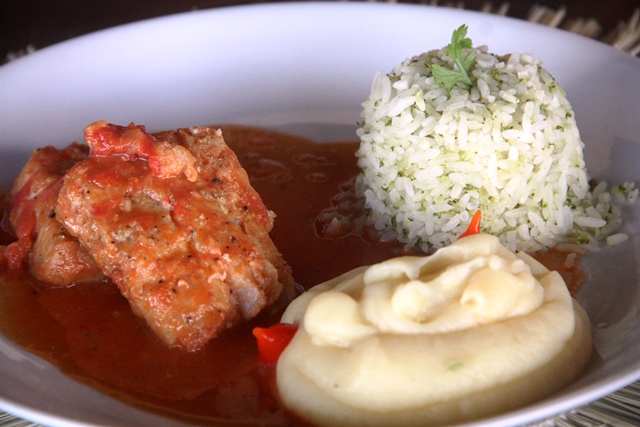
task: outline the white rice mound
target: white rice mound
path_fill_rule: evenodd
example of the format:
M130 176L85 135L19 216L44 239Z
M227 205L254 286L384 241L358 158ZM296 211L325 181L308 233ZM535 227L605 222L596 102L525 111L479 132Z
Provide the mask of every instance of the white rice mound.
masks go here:
M528 54L517 53L501 56L490 54L484 46L477 49L477 61L471 72L473 86L456 84L449 94L443 85L435 82L428 64L440 64L449 69L454 67L444 48L424 53L403 62L386 75L378 72L373 81L370 96L363 104L362 122L358 132L361 142L357 155L361 174L357 180L358 193L364 197L370 220L386 239L396 238L410 246L418 245L426 252L450 244L467 228L469 220L476 210L482 210L482 231L496 235L509 249L533 252L553 247L577 251L598 250L600 240L610 237L621 222L621 214L604 182L591 190L583 158L583 147L572 108L558 83L539 61ZM615 191L629 198L637 197L637 188L615 187ZM620 242L625 238L616 235L609 241Z

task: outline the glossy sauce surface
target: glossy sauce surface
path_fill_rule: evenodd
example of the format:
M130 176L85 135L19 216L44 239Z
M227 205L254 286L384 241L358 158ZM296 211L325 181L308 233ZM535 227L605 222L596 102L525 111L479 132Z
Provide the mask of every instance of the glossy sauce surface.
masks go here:
M253 322L213 340L202 351L192 352L166 347L154 338L140 319L133 315L127 302L112 283L107 281L63 289L44 289L24 275L8 277L5 273L0 286L0 330L12 341L58 366L69 375L137 406L178 418L212 424L221 419L276 425L302 424L279 406L272 380L273 370L260 364L251 328L278 322L280 313L265 313ZM225 141L235 152L265 204L277 215L272 236L274 242L292 268L297 284L308 288L361 265L370 264L404 253L398 244L375 244L357 233L341 230L339 238L328 238L324 233L326 224L318 220L319 214L349 198L347 183L358 173L354 153L358 146L356 142L317 143L298 137L259 129L223 126ZM580 268L563 268L564 255L552 254L544 256L543 263L559 265L573 287L580 285Z

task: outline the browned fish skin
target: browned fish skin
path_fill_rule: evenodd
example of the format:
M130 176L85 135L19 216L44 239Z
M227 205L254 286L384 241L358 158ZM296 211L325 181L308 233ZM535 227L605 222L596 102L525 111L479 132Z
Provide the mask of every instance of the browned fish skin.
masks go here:
M35 150L15 180L11 193L10 224L18 237L18 241L8 246L5 251L11 267L18 269L27 266L29 273L41 284L52 287L66 287L75 284L100 280L104 278L98 266L89 254L84 250L76 239L68 234L64 227L55 217L54 211L58 193L62 185L62 177L69 168L86 157L88 150L87 146L74 143L61 150L49 146Z
M246 173L218 131L203 126L150 135L140 126L120 127L101 121L86 127L84 136L91 148L91 155L68 171L58 199L57 216L91 253L106 274L115 282L134 310L165 343L193 350L199 348L222 331L243 320L249 320L278 299L284 289L288 292L294 286L290 270L268 235L274 222L260 198L250 185Z

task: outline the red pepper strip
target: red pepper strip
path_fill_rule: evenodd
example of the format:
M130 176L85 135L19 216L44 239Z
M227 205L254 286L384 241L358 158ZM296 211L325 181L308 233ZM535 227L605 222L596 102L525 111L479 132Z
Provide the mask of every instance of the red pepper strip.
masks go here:
M276 364L280 356L295 334L298 328L296 325L280 323L267 328L263 328L257 327L253 329L253 334L257 341L258 349L261 360L266 364L272 365Z
M482 214L480 210L475 212L472 218L466 231L459 236L458 239L471 235L476 234L480 234L481 230L481 220Z

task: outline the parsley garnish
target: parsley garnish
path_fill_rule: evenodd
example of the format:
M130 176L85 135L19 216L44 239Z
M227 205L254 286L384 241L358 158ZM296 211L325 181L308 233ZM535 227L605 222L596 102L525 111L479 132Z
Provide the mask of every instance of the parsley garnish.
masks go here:
M461 83L471 86L472 82L469 73L476 59L476 51L470 51L465 56L464 50L472 47L472 43L471 39L466 37L468 28L465 23L453 32L451 42L447 47L446 55L452 59L455 65L454 69L448 69L436 64L431 65L431 71L437 83L444 85L449 93L454 84Z

